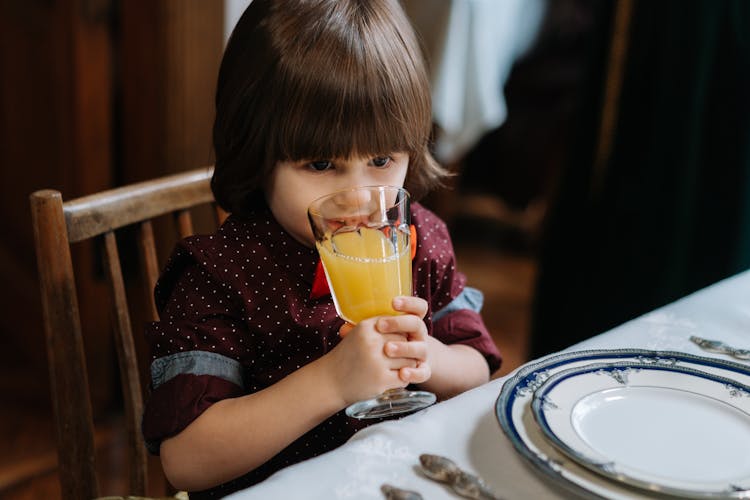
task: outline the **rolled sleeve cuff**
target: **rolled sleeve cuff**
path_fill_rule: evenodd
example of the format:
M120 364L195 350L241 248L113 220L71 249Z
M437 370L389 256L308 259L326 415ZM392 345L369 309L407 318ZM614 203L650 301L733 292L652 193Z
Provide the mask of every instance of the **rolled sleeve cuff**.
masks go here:
M238 397L243 394L242 388L236 384L219 377L211 375L180 374L171 378L154 389L145 408L142 424L142 431L147 448L150 453L158 455L161 442L165 439L178 434L209 407L216 402L225 399Z
M471 287L465 287L458 296L453 299L449 304L435 313L432 318L433 322L439 321L444 316L448 314L459 310L466 309L479 313L483 307L484 297L481 291Z
M433 336L446 344L462 344L472 347L482 354L488 365L491 375L501 366L501 356L479 313L469 309L456 309L441 315L437 321L433 323Z

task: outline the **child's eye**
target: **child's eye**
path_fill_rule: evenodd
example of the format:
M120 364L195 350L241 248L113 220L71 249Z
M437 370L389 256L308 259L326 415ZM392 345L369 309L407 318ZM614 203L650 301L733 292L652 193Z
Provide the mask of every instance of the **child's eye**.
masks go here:
M332 166L332 162L328 160L319 160L317 161L313 161L307 164L310 168L316 171L324 171L330 169Z
M372 160L373 165L380 168L387 166L390 163L391 159L389 156L380 156L378 157L374 157Z

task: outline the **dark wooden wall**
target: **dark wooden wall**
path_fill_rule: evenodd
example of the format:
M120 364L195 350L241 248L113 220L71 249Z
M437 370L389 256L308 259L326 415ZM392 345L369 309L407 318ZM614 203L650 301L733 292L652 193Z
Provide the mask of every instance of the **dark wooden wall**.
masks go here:
M1 0L0 13L0 388L11 405L48 406L48 380L28 198L32 191L43 188L59 189L68 199L122 184L212 163L210 135L214 86L223 44L223 3L207 0ZM99 411L117 403L112 397L114 358L107 335L110 319L102 302L101 273L96 265L86 265L77 278L86 346L93 353L89 360L96 407ZM90 261L98 252L92 244L75 247L74 260L79 263Z

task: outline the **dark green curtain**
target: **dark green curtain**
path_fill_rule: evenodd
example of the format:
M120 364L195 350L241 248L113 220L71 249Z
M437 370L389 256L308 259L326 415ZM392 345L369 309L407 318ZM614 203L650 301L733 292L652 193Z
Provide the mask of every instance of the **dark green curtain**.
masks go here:
M594 182L593 156L598 128L604 61L594 61L587 107L580 119L580 137L560 182L559 191L551 210L542 248L532 323L531 354L535 357L564 348L745 269L750 268L750 0L642 0L635 3L630 30L630 39L613 147L600 184Z

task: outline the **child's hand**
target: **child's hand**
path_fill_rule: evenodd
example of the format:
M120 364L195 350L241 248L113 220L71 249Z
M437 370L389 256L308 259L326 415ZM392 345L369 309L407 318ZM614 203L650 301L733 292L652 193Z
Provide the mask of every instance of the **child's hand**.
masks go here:
M386 354L385 345L395 341L405 342L405 337L403 333L380 332L375 325L385 317L374 317L362 321L356 325L344 325L341 332L342 340L326 357L329 362L331 374L338 392L347 405L355 402L373 397L389 389L407 386L408 382L399 377L400 370L408 367L416 367L416 360L404 357L393 357Z
M427 333L423 318L428 308L426 301L417 297L402 296L394 299L393 305L394 309L405 314L394 316L383 316L366 319L356 325L346 324L339 330L342 340L330 354L336 374L335 378L340 391L347 404L372 397L392 388L403 387L411 383L423 383L431 377L431 369L428 362Z
M415 362L414 366L407 365L399 370L399 376L403 382L417 384L427 381L431 375L431 368L428 361L428 334L423 319L428 309L427 301L418 297L403 296L394 298L393 305L394 309L406 314L396 316L380 317L376 324L378 331L389 334L398 333L404 337L388 341L385 345L385 354L394 359L400 358L411 359Z

